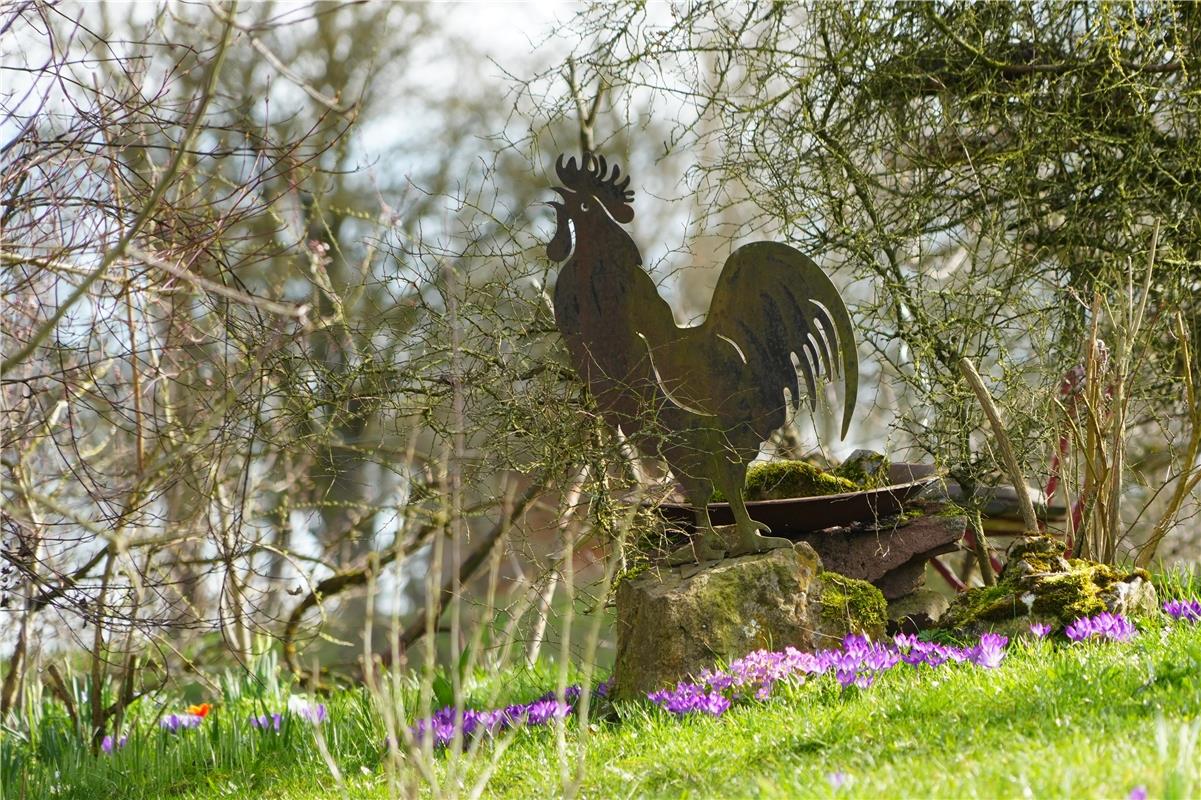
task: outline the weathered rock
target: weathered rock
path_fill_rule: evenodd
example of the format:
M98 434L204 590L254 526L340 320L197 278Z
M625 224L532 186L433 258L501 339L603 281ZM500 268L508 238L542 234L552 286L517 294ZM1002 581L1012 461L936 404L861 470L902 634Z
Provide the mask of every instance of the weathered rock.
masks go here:
M899 599L918 591L925 584L926 564L930 557L949 551L945 549L939 549L932 552L919 554L904 564L886 573L872 582L884 595L886 599L891 600Z
M934 627L949 608L950 602L946 596L934 590L928 589L920 589L907 596L888 602L888 633L916 633L921 630Z
M1062 627L1076 619L1107 611L1129 617L1155 614L1159 610L1156 593L1145 570L1124 571L1113 566L1085 560L1063 558L1061 543L1048 537L1026 537L1015 541L1009 548L1007 562L995 586L969 590L956 599L943 621L944 626L976 631L988 629L1006 633L1025 628L1035 621Z
M899 521L896 525L865 529L848 528L796 535L797 538L810 544L818 554L825 568L843 575L871 582L881 589L887 599L895 599L914 592L924 582L925 564L931 557L956 550L966 528L967 518L931 512L909 520Z
M720 661L728 661L760 648L780 649L789 646L808 651L831 646L849 630L876 636L883 635L886 607L882 596L871 585L823 572L821 562L813 549L802 543L794 549L785 548L707 564L648 571L621 582L617 590L617 650L615 696L623 699L642 698L646 692L669 686Z
M1046 536L1032 535L1013 540L1007 551L1005 573L1008 577L1019 578L1032 575L1066 572L1071 571L1071 564L1063 554L1064 546L1056 540Z
M850 454L840 465L833 470L834 474L847 479L863 487L883 486L889 482L889 470L890 464L887 457L881 453L866 449L857 449Z

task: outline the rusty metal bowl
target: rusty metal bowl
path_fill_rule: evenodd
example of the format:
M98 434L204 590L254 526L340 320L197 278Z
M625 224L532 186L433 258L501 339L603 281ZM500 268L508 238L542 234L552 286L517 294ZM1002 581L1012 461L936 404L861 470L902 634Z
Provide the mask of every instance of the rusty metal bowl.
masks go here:
M882 518L899 514L905 504L938 479L934 465L902 463L891 465L888 472L891 484L876 489L822 496L746 502L749 514L755 520L770 526L773 535L785 536L850 525L857 522L870 523ZM659 507L659 513L669 522L689 530L693 527L693 508L687 504L663 502ZM734 519L728 503L709 503L709 515L714 525L733 524Z

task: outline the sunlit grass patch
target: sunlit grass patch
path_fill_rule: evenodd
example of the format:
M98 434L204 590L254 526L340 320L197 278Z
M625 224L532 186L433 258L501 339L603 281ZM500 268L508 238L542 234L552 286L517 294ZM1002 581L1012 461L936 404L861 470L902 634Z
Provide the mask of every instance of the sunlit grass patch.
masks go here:
M515 798L553 796L562 792L563 764L583 755L582 797L870 797L887 796L1024 797L1122 797L1141 786L1153 797L1189 798L1201 789L1201 626L1166 618L1143 624L1128 641L1023 638L1010 644L1000 665L986 670L969 663L884 670L868 688L844 687L830 674L780 682L766 700L736 703L718 717L693 712L680 717L647 703L595 704L586 737L573 717L565 719L561 748L554 724L508 730L495 742L464 743L465 756L434 751L435 776L456 781L469 786L495 760L486 795ZM126 743L95 755L75 734L65 712L46 695L35 696L31 731L5 730L3 740L4 797L247 798L389 797L384 728L376 698L361 689L342 689L317 697L278 681L274 667L229 675L197 725L170 730L158 724L170 713L188 713L188 704L148 700L126 726ZM556 683L551 669L480 672L464 681L468 709L532 701ZM418 714L416 682L399 687L412 723ZM339 773L341 788L316 740L319 732ZM318 722L316 704L326 709Z

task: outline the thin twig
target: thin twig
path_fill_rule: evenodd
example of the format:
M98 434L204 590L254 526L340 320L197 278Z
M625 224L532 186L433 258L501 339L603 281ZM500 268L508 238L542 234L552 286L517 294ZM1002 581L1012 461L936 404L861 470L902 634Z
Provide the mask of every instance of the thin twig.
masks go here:
M227 53L233 32L232 17L236 7L236 1L231 8L230 17L226 22L217 52L208 68L199 102L180 144L167 168L162 174L142 209L129 227L112 248L106 251L100 263L58 306L54 314L15 352L0 363L0 377L21 363L45 341L66 315L86 294L95 282L103 276L114 262L125 253L127 248L150 220L189 154L193 141L200 128L209 104L216 90L219 76Z
M203 290L221 296L239 303L257 308L277 315L294 317L307 323L308 306L304 304L296 305L281 303L253 296L208 279L194 273L181 266L177 265L130 245L126 248L132 257L176 277L186 281Z

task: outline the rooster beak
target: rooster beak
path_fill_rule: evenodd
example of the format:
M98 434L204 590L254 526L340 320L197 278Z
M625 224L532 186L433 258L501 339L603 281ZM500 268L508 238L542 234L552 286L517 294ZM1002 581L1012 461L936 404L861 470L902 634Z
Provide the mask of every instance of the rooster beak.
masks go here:
M570 225L566 207L563 203L552 201L544 204L556 209L556 231L554 237L547 245L546 252L549 259L556 262L566 261L570 254L572 245Z
M561 213L566 213L566 206L562 203L555 201L547 201L540 204L554 208ZM560 187L552 187L550 190L560 195L564 200L568 200L568 192L564 189Z

